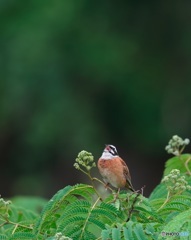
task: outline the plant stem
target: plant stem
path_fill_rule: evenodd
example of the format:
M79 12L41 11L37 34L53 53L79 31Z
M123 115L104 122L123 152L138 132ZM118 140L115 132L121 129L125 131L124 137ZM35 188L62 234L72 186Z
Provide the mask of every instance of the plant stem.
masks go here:
M90 171L88 175L91 181L93 187L96 193L96 194L100 199L102 202L102 199L96 188L94 184L94 180L97 178L93 178L90 173Z
M105 186L105 183L99 179L91 176L90 170L89 172L87 172L81 168L78 169L84 173L84 174L88 176L96 193L96 194L100 199L102 202L102 199L97 190L94 184L94 181L96 181L100 183ZM112 193L113 191L110 187L107 187Z
M91 215L92 211L96 206L97 204L100 200L100 198L98 198L93 205L90 210L87 217L83 227L82 230L81 234L80 239L82 239L85 229L88 223L88 221Z
M190 157L186 160L185 165L186 170L187 168L187 172L191 177L191 172L188 166L188 164L191 159L191 157Z
M161 205L157 211L157 212L166 205L167 201L168 202L170 198L170 192L168 191L167 197L163 204Z

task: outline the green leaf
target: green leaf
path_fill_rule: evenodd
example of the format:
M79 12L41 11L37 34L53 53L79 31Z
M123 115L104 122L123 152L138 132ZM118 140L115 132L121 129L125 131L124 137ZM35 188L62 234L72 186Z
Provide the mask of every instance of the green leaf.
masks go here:
M0 234L0 240L8 239L6 235L2 234Z
M112 231L112 239L119 240L121 240L121 236L120 229L118 228L113 228Z
M80 214L84 214L88 212L86 209L90 207L92 205L88 202L92 200L93 196L95 193L95 191L92 186L91 186L84 184L78 184L74 186L68 186L63 189L59 190L49 201L44 207L44 208L38 220L35 225L34 230L34 231L36 235L40 234L41 235L49 229L49 231L53 234L55 234L55 232L59 225L59 228L64 228L64 224L66 224L67 223L63 221L62 225L58 222L62 220L62 218L69 219L67 216L71 216L73 221L77 220L73 218L74 215ZM54 223L54 226L51 224Z
M181 213L174 217L171 221L167 223L161 231L162 232L168 233L188 231L190 235L191 229L188 229L188 227L191 221L191 209L190 209ZM161 239L162 240L163 238L163 236L159 235L159 240Z
M14 234L10 237L10 240L18 240L22 239L25 240L30 239L31 240L35 239L35 235L34 235L30 233L28 233L19 232Z
M133 236L132 231L133 233L132 228L133 223L134 222L130 221L126 224L126 227L123 227L124 237L126 239L133 239Z
M138 240L148 240L148 239L144 232L142 224L139 223L135 225L133 233L135 234L133 235L137 237L135 238Z
M104 240L108 240L110 237L110 229L105 230L107 229L103 230L101 233L101 239Z
M165 165L165 169L163 175L164 176L168 175L171 171L171 170L175 169L179 169L181 173L186 174L187 172L187 170L185 166L186 161L190 158L191 158L191 154L183 154L179 156L176 156L166 161ZM191 159L188 164L188 167L191 171Z
M149 200L152 200L162 198L166 198L167 194L167 189L165 185L166 184L161 183L160 184L156 186L156 187L152 192L149 197Z
M22 207L24 209L30 210L36 213L40 214L40 213L47 202L48 201L44 199L39 197L35 197L29 196L31 197L22 196L18 196L13 198L12 197L11 201L14 206L18 207Z

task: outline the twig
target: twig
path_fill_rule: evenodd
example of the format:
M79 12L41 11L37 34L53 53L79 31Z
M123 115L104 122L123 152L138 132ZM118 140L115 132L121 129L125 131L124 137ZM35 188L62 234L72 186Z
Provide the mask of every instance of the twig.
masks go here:
M125 221L128 222L129 221L134 210L134 207L137 201L138 197L138 196L142 194L143 196L143 191L145 187L144 185L141 189L142 190L139 190L135 192L131 195L133 195L135 193L136 195L132 203L131 207L129 211L127 220Z

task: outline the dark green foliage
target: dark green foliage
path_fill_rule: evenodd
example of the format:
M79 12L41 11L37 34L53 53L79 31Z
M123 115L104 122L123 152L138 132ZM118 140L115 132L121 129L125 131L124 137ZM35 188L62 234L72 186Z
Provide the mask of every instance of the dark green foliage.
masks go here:
M90 206L89 201L91 202L92 198L95 193L93 187L87 185L79 184L73 187L68 186L61 190L56 193L52 198L45 206L38 221L37 222L34 229L36 235L40 238L42 234L54 235L58 230L58 232L66 226L70 229L69 227L71 223L78 222L80 226L80 220L84 219L82 215L86 215L88 210ZM80 197L81 202L78 199ZM80 202L80 206L77 207Z
M17 204L13 204L0 198L0 239L7 239L12 240L16 239L47 240L56 240L60 239L71 240L150 240L164 239L161 233L182 232L187 235L191 230L191 197L189 181L191 181L189 155L183 155L171 159L166 162L165 177L154 190L148 199L139 193L130 193L127 191L121 191L117 198L113 193L104 199L100 198L98 191L92 186L84 184L78 184L74 186L68 186L58 191L44 206L40 215L34 206L40 206L41 200L31 205L29 200L28 208L24 208ZM88 175L92 181L96 179L91 176L89 171ZM180 171L174 169L174 167L180 166ZM179 235L175 239L181 239Z
M79 184L73 187L69 186L58 192L47 204L44 209L40 218L35 227L35 232L36 236L40 239L42 238L43 234L52 235L56 234L58 232L62 233L66 236L70 237L73 239L94 239L100 235L102 229L105 229L105 224L111 224L116 220L118 216L118 212L116 208L112 205L107 203L101 202L100 204L99 198L94 201L92 197L95 192L91 186Z
M0 88L0 112L1 120L0 124L1 140L1 170L5 172L1 176L1 191L4 185L9 183L8 189L13 189L10 194L26 194L45 195L51 189L49 184L52 178L55 190L62 176L73 177L75 170L69 175L68 168L72 171L69 159L75 154L75 150L85 146L93 150L96 155L100 154L101 144L105 139L114 139L121 148L136 152L138 162L134 166L140 166L144 158L156 160L145 162L150 168L162 160L162 155L155 156L159 146L163 147L165 138L173 131L185 133L190 131L190 122L191 110L189 101L191 85L190 76L190 58L191 54L190 39L190 20L189 1L185 0L176 2L173 7L164 0L156 3L148 1L123 1L118 4L115 0L105 1L74 0L58 1L26 1L0 0L1 33L0 48L1 55ZM62 158L62 171L56 171L60 166L60 158ZM64 187L67 179L62 177ZM55 174L59 174L59 178L54 178ZM78 176L74 177L79 181Z
M40 216L33 214L29 211L18 208L16 210L14 206L10 206L10 218L19 224L16 229L10 222L2 228L0 239L48 239L57 240L56 234L59 233L63 236L70 238L74 240L99 239L107 240L109 239L116 240L120 239L145 240L154 240L160 238L160 231L179 231L186 231L186 227L190 226L189 222L191 202L191 197L189 194L178 196L174 196L163 206L165 198L157 198L147 199L140 195L127 195L129 202L125 201L125 191L119 195L119 208L116 208L114 203L108 203L108 198L102 202L96 197L95 192L92 186L81 184L73 186L68 186L57 193L52 198L45 206ZM129 221L127 222L130 210L132 210ZM136 197L136 201L132 207Z

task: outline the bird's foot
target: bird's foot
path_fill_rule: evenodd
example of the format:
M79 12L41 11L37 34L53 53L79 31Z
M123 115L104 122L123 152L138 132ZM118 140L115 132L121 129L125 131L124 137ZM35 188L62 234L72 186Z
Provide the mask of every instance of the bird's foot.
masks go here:
M106 183L104 186L107 191L109 188L109 183Z
M113 192L114 196L113 202L117 202L115 201L119 198L120 188L119 188L117 192Z

